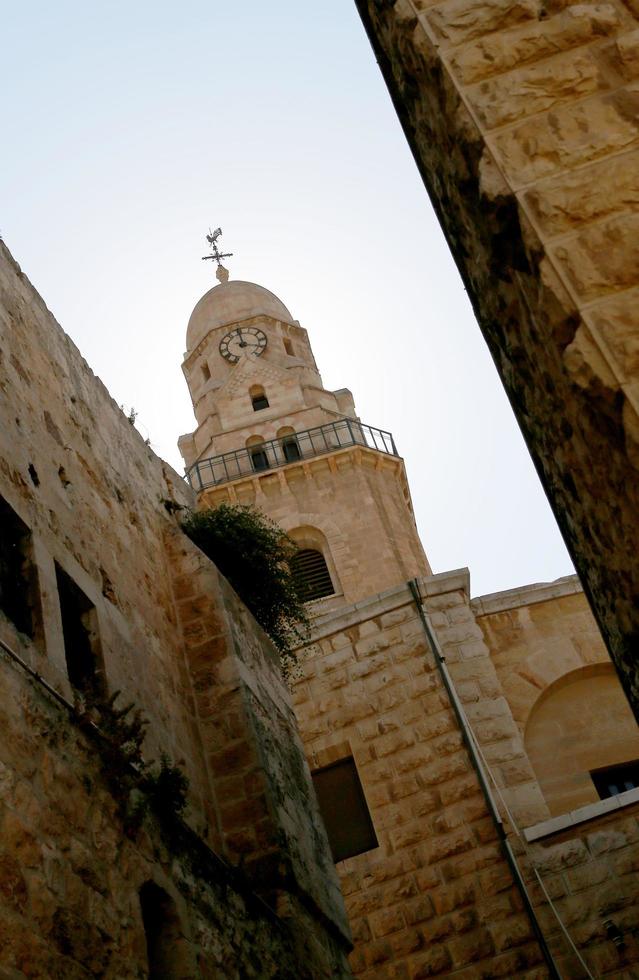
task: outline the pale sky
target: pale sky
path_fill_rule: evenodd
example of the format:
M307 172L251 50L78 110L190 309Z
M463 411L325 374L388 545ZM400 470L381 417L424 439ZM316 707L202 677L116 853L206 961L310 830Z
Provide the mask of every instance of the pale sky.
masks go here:
M180 367L189 315L198 298L215 282L211 263L204 263L206 229L222 225L231 278L252 280L274 291L308 331L326 388L351 388L362 421L391 431L407 466L420 533L435 572L468 565L474 596L569 574L572 567L405 140L352 0L209 2L72 2L16 4L1 0L0 81L3 94L0 166L0 232L19 263L118 403L138 410L138 426L156 452L182 472L176 437L195 428L191 404Z

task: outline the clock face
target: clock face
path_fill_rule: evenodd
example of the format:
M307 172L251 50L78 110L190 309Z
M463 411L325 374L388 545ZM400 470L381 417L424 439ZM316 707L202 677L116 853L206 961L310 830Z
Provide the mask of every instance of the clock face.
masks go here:
M225 335L220 342L219 347L220 354L231 363L237 363L242 355L251 354L257 356L261 355L267 345L267 338L263 331L255 327L238 327Z

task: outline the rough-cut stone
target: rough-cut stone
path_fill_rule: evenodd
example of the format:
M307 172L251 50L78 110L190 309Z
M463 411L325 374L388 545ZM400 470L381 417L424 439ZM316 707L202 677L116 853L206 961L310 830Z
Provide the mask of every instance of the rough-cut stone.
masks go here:
M182 935L175 940L173 977L347 977L348 930L336 876L276 652L246 609L208 559L183 535L174 514L195 502L185 482L151 451L66 337L4 247L0 246L0 496L31 532L24 544L25 586L32 600L32 638L19 631L3 590L0 599L0 975L10 977L134 979L149 974L140 890L151 878L174 904ZM190 779L185 823L139 814L139 792L128 797L121 788L127 769L76 709L83 700L70 683L70 664L79 651L62 626L58 569L70 577L86 598L76 613L90 637L91 653L84 653L109 696L120 690L118 706L133 702L149 721L143 752L149 762L165 752Z
M406 134L539 473L636 715L639 711L639 675L635 653L639 645L639 479L639 383L635 371L636 310L622 304L638 285L635 151L639 140L639 92L637 88L637 4L503 3L499 0L451 0L440 4L356 1ZM607 320L606 298L621 302Z

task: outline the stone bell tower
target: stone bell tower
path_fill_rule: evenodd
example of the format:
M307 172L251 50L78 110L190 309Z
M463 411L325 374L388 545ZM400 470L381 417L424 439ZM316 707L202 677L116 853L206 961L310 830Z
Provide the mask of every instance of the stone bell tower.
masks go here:
M416 529L405 468L391 434L360 421L349 389L327 391L323 386L306 331L278 298L264 287L245 281L228 281L228 273L221 265L218 269L219 284L207 292L195 306L187 327L187 349L182 364L198 425L194 433L180 437L179 444L189 481L198 493L200 506L215 506L224 501L255 505L278 523L297 541L313 598L320 600L326 611L385 590L430 571Z

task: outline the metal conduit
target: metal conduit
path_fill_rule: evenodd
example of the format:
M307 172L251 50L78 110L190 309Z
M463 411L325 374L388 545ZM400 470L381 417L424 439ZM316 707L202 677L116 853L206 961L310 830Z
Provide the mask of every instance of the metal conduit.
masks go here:
M563 980L544 936L515 856L505 831L502 819L488 783L482 762L477 752L465 712L457 694L444 657L425 610L417 577L407 582L418 611L430 649L433 655L459 725L472 762L477 774L482 791L499 836L500 843L529 919L552 980Z

